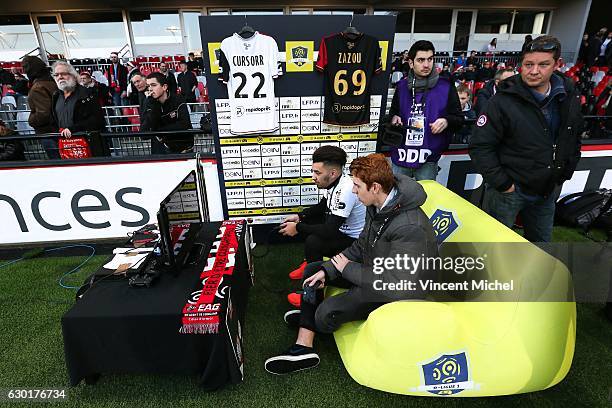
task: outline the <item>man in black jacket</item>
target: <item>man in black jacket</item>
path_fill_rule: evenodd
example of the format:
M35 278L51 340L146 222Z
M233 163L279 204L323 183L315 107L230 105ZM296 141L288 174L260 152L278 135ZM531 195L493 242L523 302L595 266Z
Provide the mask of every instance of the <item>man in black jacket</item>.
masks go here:
M535 242L549 242L551 237L558 186L571 177L580 158L580 138L583 120L580 111L580 95L571 81L555 71L558 66L561 46L556 38L542 35L530 43L522 57L522 73L502 82L496 94L488 103L483 114L479 116L470 144L470 155L477 170L482 174L487 185L485 196L485 210L508 227L512 226L517 215L521 214L527 240Z
M78 83L80 77L72 65L64 61L58 61L53 64L52 71L59 90L55 92L52 98L52 107L51 112L54 125L63 137L70 138L75 132L92 131L101 131L104 126L104 119L102 110L96 97Z
M158 72L154 72L147 76L146 81L151 95L147 98L145 111L142 116L141 131L168 131L187 130L192 128L190 117L187 105L182 97L174 94L169 94L166 76ZM180 153L188 150L193 147L193 135L162 135L159 137L152 138L152 153L155 154L167 152ZM166 146L158 146L155 141L157 139Z
M284 315L287 324L299 327L296 342L286 351L265 361L265 369L270 373L279 375L316 367L320 360L313 347L315 333L331 333L347 322L367 319L370 313L384 304L400 300L423 299L425 294L418 284L419 280L428 278L431 273L422 264L409 271L389 261L419 257L430 258L438 255L436 237L429 219L420 207L425 203L427 196L422 186L411 178L401 175L394 176L387 160L383 154L373 154L352 160L350 167L354 185L353 191L367 208L365 226L357 241L328 261L311 263L306 268L302 287L316 289L314 300L304 295L299 310L291 310ZM349 289L344 293L324 299L322 287L329 284ZM410 281L414 284L414 289L399 289L398 283Z
M194 73L188 69L188 65L185 61L181 61L179 65L181 72L177 77L178 90L180 94L188 103L192 103L196 102L195 91L197 87L197 79Z

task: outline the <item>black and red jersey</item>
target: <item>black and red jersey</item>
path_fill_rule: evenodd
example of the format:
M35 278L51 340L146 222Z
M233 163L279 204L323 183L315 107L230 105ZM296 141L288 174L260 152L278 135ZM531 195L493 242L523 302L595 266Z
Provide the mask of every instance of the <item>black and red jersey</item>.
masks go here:
M378 40L371 36L363 34L357 36L343 33L337 33L322 39L319 49L316 68L324 73L324 94L325 98L324 123L348 126L366 124L370 122L370 94L371 82L374 75L382 71L381 53Z

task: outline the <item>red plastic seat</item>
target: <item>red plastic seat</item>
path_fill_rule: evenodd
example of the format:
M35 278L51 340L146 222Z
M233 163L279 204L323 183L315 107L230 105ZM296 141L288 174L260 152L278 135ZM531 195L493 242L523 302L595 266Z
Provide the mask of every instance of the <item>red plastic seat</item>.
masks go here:
M154 63L155 62L159 63L161 60L159 56L152 56L148 57L148 59L149 64L150 63Z
M147 62L147 57L143 56L137 56L136 59L136 63L137 61L140 65L141 64L145 62Z
M173 61L173 57L168 55L166 55L161 58L161 62L169 62Z
M600 68L601 67L596 66L592 66L589 71L593 73L598 72Z
M182 55L175 55L174 57L174 61L178 62L186 60L184 59L186 58Z

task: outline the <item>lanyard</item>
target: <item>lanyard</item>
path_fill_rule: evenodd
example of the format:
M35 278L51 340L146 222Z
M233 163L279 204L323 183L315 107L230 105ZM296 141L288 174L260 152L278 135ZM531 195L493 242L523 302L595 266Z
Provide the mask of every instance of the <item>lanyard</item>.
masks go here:
M412 74L414 75L412 83L412 110L416 109L414 108L417 102L416 97L416 75ZM425 88L422 94L421 101L418 103L422 106L421 107L422 112L425 112L426 97L428 90L428 80L427 78Z

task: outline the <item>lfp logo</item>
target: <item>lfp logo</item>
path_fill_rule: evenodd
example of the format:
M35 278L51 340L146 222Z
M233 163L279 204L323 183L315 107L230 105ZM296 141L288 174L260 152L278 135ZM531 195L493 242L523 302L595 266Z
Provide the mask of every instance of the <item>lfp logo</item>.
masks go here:
M440 209L437 209L431 217L430 219L433 228L436 235L438 244L440 244L448 238L459 226L452 212Z
M456 354L445 354L428 363L422 365L424 384L417 388L421 391L426 391L439 396L446 396L456 394L467 389L474 389L473 381L469 381L469 367L467 357L465 352L461 352Z

